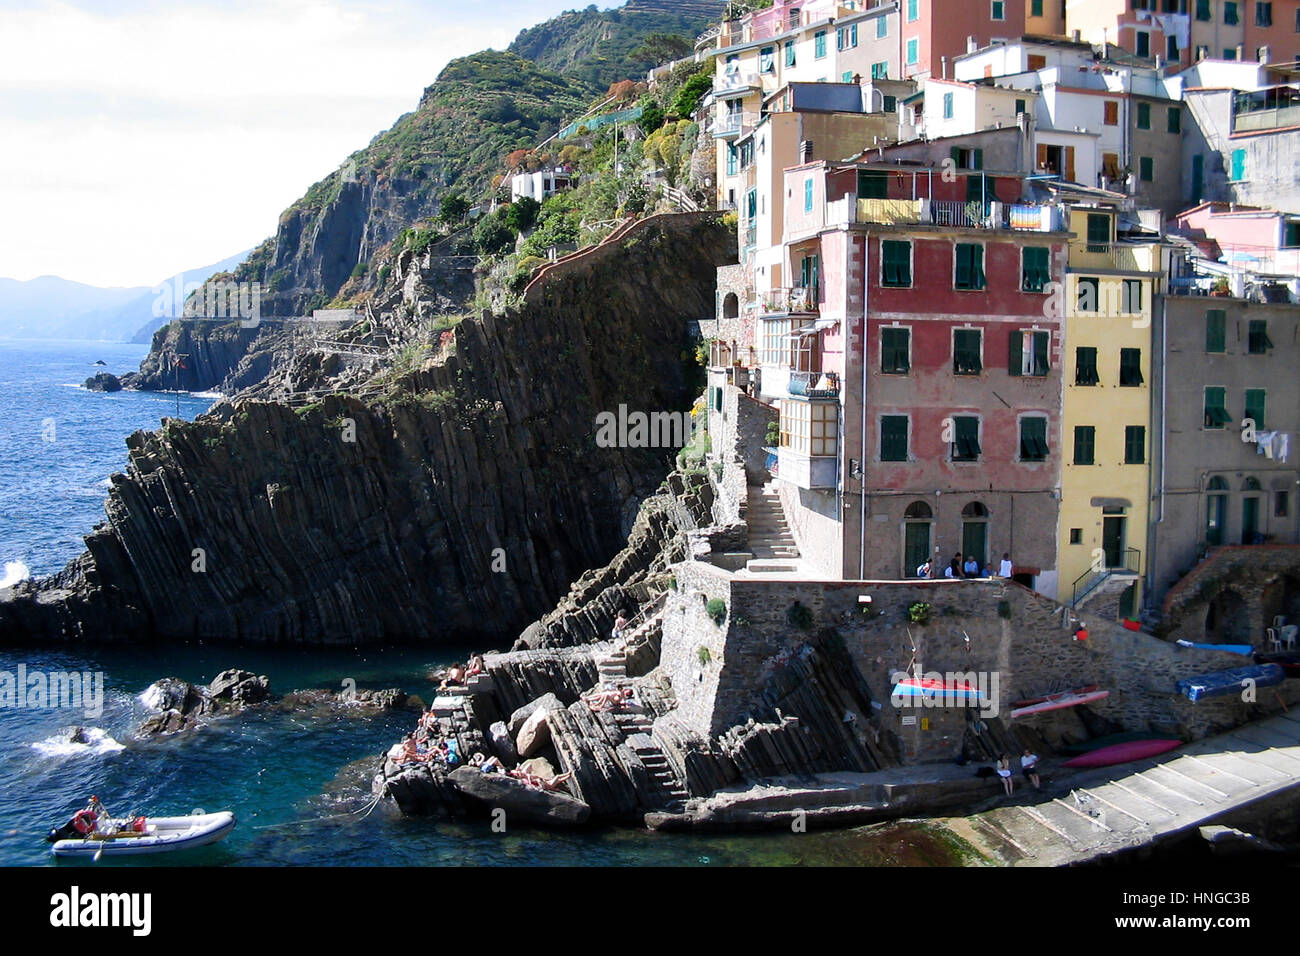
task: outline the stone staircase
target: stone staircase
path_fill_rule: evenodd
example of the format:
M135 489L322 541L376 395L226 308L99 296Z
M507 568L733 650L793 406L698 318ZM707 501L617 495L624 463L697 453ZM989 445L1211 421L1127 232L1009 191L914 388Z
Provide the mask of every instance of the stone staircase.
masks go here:
M1110 620L1117 619L1121 594L1140 579L1138 572L1122 568L1113 568L1099 573L1089 580L1072 600L1071 607L1076 610L1088 609L1092 613Z
M690 795L681 785L661 749L654 742L650 735L650 722L645 720L645 728L642 732L633 733L626 738L627 745L645 767L667 806L678 807L688 799ZM623 716L644 716L642 715L619 715Z
M787 521L774 481L760 487L754 486L749 487L745 518L749 534L749 548L754 557L745 567L752 572L798 571L800 553Z

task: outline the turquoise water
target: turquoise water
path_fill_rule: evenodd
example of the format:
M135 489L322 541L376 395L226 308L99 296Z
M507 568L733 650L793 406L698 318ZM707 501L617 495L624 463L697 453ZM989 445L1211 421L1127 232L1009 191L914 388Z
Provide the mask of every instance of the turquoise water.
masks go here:
M275 693L308 688L341 689L348 678L360 689L398 686L429 698L429 669L465 658L468 649L292 650L221 646L0 648L0 671L103 672L106 704L98 717L74 710L0 708L0 865L95 865L52 861L43 835L97 794L115 814L177 815L197 810L233 809L240 824L222 844L193 851L112 863L131 866L300 864L317 865L662 865L949 862L942 848L911 827L833 833L702 836L608 829L566 833L526 829L495 833L482 821L455 823L402 818L387 800L363 817L379 756L414 724L410 712L360 716L339 711L286 713L262 707L174 737L139 741L132 734L148 712L139 697L151 683L167 675L204 683L229 666L268 675ZM0 562L42 575L56 571L82 550L81 535L102 519L107 477L126 465L125 436L176 413L176 396L141 393L93 394L75 386L104 366L115 375L135 369L146 348L133 344L0 342L0 464L8 480L0 485ZM180 414L189 419L209 407L208 398L181 395ZM65 743L75 726L88 729L91 745ZM41 437L47 420L54 421L54 442Z

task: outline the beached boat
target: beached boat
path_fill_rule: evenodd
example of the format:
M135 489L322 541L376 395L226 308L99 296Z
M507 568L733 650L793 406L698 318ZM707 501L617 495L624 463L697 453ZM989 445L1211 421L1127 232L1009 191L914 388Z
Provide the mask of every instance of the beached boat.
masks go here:
M1194 701L1221 696L1239 694L1248 687L1258 688L1279 685L1287 677L1283 668L1274 662L1260 665L1216 671L1177 681L1177 691Z
M1159 755L1167 752L1181 745L1180 739L1150 739L1121 742L1084 753L1065 762L1062 766L1074 768L1097 768L1111 766Z
M1253 651L1253 646L1249 644L1223 644L1199 642L1195 642L1179 639L1175 643L1180 646L1205 650L1221 651L1249 657Z
M236 825L236 817L229 811L173 817L156 817L117 821L114 826L105 827L103 820L91 820L94 829L86 829L86 811L82 811L67 824L50 832L51 852L57 857L77 857L97 859L101 856L120 856L164 853L210 845L224 839Z
M1094 751L1117 744L1140 741L1159 740L1171 740L1167 736L1145 732L1123 732L1095 738L1077 743L1065 745L1057 748L1061 753L1074 754L1081 754Z
M1275 664L1282 668L1288 679L1300 678L1300 651L1289 651L1287 652L1263 652L1254 654L1253 658L1256 664Z
M1035 703L1013 708L1010 712L1011 718L1072 707L1105 699L1109 694L1109 690L1092 690L1083 692L1071 692L1055 695Z
M1012 709L1026 707L1061 698L1070 694L1084 694L1098 690L1099 685L1091 684L1069 690L1016 701L1011 704Z
M892 696L902 698L932 698L965 699L973 701L982 701L981 691L970 683L929 678L904 678L895 685L892 691Z

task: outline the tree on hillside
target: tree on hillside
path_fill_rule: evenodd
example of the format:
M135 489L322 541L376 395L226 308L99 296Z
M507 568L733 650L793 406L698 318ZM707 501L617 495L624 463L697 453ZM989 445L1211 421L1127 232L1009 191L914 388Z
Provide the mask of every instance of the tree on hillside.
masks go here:
M684 37L675 34L656 32L647 35L641 44L632 53L633 57L652 61L661 64L683 57L693 49L692 43Z
M527 196L521 196L506 208L505 219L506 225L515 232L524 232L532 229L542 205L536 200Z
M457 223L464 219L468 212L470 204L466 198L460 193L453 193L443 198L440 205L439 218L444 222L450 224Z

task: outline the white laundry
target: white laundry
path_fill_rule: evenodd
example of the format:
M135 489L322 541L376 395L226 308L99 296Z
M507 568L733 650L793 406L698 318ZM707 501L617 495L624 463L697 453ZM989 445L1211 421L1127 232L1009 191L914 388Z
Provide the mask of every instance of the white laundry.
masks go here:
M1256 436L1257 454L1263 455L1270 460L1274 458L1275 451L1274 444L1278 433L1274 431L1257 431Z

